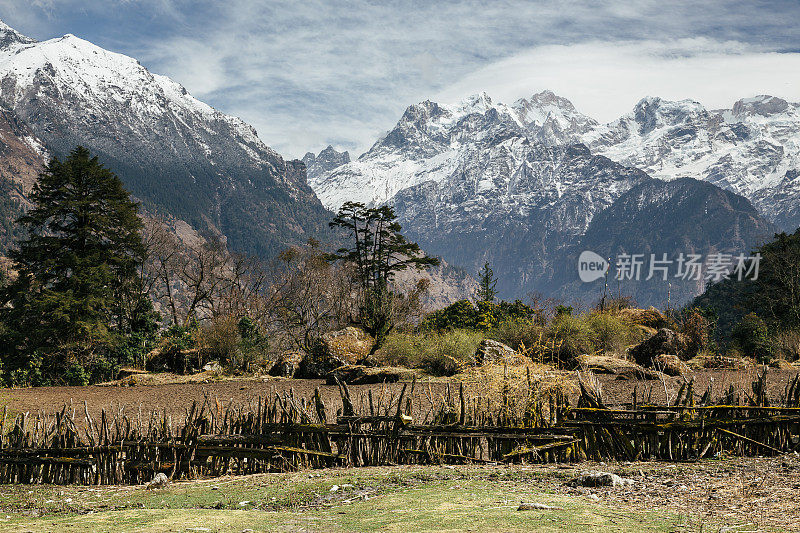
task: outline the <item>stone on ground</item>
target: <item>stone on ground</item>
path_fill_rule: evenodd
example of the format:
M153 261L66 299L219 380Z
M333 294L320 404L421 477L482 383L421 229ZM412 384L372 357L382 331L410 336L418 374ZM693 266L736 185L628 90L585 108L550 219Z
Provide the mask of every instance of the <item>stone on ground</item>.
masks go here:
M654 357L652 366L657 370L671 376L679 376L683 375L689 371L688 367L684 362L679 359L677 355L671 354L662 354Z
M281 353L269 371L269 375L277 377L285 377L289 378L294 377L297 372L304 355L300 352L294 351L286 351L288 352Z
M204 365L202 369L203 371L220 372L222 371L222 367L219 361L215 360L209 362Z
M331 371L325 376L326 384L335 386L337 377L343 383L356 385L390 383L395 383L402 380L411 380L419 373L414 370L405 368L393 367L370 367L363 365L344 365Z
M609 356L584 354L579 356L576 361L580 368L600 374L607 374L616 375L618 379L627 379L634 380L638 379L655 380L661 379L665 376L661 372L643 367L631 361L615 357Z
M344 365L356 365L365 362L374 344L374 339L359 328L348 327L340 331L325 333L312 349L310 353L304 357L299 366L296 377L311 378L324 378L331 371Z
M666 326L668 322L666 316L654 307L647 308L649 309L629 308L623 308L617 312L623 318L634 324L657 330Z
M688 343L684 336L676 332L666 328L661 328L657 333L636 346L630 349L630 354L634 361L638 364L645 367L653 367L653 362L656 356L664 354L673 354L682 359L690 359L694 354L689 353Z
M541 510L563 510L563 507L557 507L539 503L529 503L521 502L516 511Z
M146 483L145 488L149 490L156 489L160 489L166 487L170 481L164 473L158 472L153 478L150 482Z
M633 481L629 479L621 477L613 473L598 471L586 471L569 481L567 485L574 487L580 486L587 487L610 487L614 488L632 485Z
M513 364L518 355L517 352L508 346L500 342L488 339L484 339L479 345L475 354L475 361L477 365L483 365L488 363L495 364Z

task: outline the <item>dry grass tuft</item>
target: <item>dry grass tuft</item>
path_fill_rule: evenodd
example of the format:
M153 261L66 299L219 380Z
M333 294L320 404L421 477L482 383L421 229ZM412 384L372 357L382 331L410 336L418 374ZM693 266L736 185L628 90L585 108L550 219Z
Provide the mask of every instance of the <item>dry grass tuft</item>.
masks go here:
M569 372L557 370L551 366L535 362L524 356L519 356L518 364L510 365L487 364L479 367L472 367L453 377L465 384L468 390L479 392L482 397L487 398L497 405L503 404L504 397L507 405L516 410L516 415L522 417L529 404L533 401L546 401L549 397L561 394L568 396L570 392L577 391L573 375Z
M620 309L617 313L620 317L633 324L643 326L654 329L658 329L670 326L668 318L654 307L647 308L649 309L629 308Z

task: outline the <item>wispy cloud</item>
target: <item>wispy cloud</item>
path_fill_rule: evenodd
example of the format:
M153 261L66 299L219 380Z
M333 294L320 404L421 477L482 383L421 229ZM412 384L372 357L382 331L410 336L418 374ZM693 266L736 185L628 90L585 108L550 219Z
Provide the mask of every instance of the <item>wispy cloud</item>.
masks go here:
M623 0L513 1L430 1L418 0L376 1L200 0L112 0L91 2L69 0L0 0L0 18L37 38L71 32L109 48L138 57L147 66L184 84L192 93L225 112L236 114L255 125L264 141L291 157L332 144L358 152L367 147L381 132L391 127L408 104L432 97L456 99L466 93L484 89L504 101L547 87L575 99L578 106L602 119L605 111L627 108L644 94L683 95L699 99L722 94L741 88L736 97L759 92L778 92L789 97L798 90L795 78L787 74L785 91L776 91L779 69L789 66L796 70L793 55L772 53L800 50L800 5L795 1L752 2L748 0L690 1ZM614 80L625 80L625 87L615 86ZM716 65L704 75L703 65Z
M670 100L692 99L711 109L728 108L739 98L761 94L769 94L800 102L800 53L777 53L760 46L731 41L721 42L705 38L669 41L592 42L583 44L542 46L525 51L477 70L437 93L434 98L444 102L458 101L466 94L484 90L498 100L509 103L540 90L549 89L571 100L579 110L600 121L610 121L629 111L637 101L646 96L658 96Z

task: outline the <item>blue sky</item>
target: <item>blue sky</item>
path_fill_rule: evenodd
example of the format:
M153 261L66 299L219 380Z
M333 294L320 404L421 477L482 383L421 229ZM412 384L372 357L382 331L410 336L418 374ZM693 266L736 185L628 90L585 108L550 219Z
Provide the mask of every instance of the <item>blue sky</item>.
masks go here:
M800 3L796 1L674 1L628 0L537 2L490 1L353 1L347 2L230 0L223 2L176 0L0 0L0 19L33 38L44 39L72 33L111 50L134 56L154 72L165 74L186 86L193 95L225 112L237 115L254 125L265 142L287 156L298 157L308 150L318 151L328 144L360 154L383 132L392 127L407 105L426 99L451 102L483 89L496 100L508 102L547 88L571 99L578 109L600 120L610 120L628 110L642 97L693 98L710 107L729 107L736 99L765 92L800 102Z

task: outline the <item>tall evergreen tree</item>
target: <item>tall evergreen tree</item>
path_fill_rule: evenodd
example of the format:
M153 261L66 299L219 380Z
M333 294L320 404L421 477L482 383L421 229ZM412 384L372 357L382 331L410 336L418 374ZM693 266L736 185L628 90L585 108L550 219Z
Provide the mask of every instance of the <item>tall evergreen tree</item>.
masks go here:
M397 295L390 290L390 283L396 273L411 268L419 270L439 263L439 259L426 256L417 244L409 241L400 233L402 229L392 208L388 206L369 208L359 202L345 202L329 226L344 230L352 240L350 247L343 247L327 257L331 261L344 261L354 264L356 273L356 281L362 295L361 322L365 330L377 339L372 351L381 346L386 336L393 327L392 312L393 303Z
M478 274L479 278L479 285L476 294L477 300L480 302L493 302L497 294L496 288L497 281L488 262L486 262Z
M85 369L94 363L104 363L110 353L124 343L125 336L145 328L152 328L152 305L141 290L137 267L143 259L144 249L139 231L142 224L137 215L138 205L131 200L120 179L102 165L84 148L78 147L63 161L52 159L30 195L34 206L17 221L28 234L10 254L19 276L5 291L1 317L5 327L3 343L8 351L4 354L4 372L7 380L33 384L85 380Z

